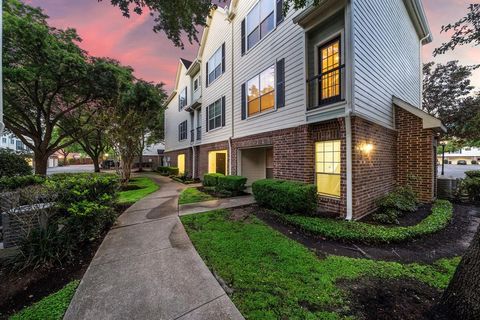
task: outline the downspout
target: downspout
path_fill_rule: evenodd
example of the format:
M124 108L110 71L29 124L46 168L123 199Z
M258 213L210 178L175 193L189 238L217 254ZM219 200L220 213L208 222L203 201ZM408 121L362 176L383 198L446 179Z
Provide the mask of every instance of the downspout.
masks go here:
M420 90L419 94L420 102L420 108L422 108L423 102L423 98L422 100L423 94L423 79L424 77L423 72L423 68L422 66L419 68L420 80ZM421 63L422 64L422 52L423 42L431 37L431 34L427 34L424 38L421 39L419 44L420 48L419 53L419 60Z
M233 51L234 45L234 27L233 18L230 16L231 12L228 13L229 19L231 26L231 49L230 47L231 55L231 69L230 67L231 75L231 135L228 140L228 146L229 170L228 172L231 176L232 172L232 139L234 136L234 109L235 111L234 104L234 49ZM231 4L228 11L230 11L232 6Z
M349 22L348 31L348 45L350 49L345 51L349 54L348 59L350 69L348 74L350 91L350 102L347 104L345 113L346 153L346 220L352 220L353 216L353 148L352 137L351 116L353 112L354 96L354 90L355 86L354 81L354 43L353 12L352 8L354 0L352 0L347 6L346 14L348 19L345 20Z
M196 157L195 146L191 146L192 152L192 179L195 179L196 177L195 173L196 165L196 160L195 162Z

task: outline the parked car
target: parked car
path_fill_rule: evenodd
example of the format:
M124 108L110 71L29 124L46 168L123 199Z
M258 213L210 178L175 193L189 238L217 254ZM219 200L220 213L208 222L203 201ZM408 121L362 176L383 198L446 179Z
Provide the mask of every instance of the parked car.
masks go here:
M111 169L115 167L115 161L110 159L106 160L104 160L100 165L101 169Z
M472 160L471 163L473 165L478 165L478 161L474 160Z
M459 160L458 162L457 160L457 165L467 165L467 162L464 160Z

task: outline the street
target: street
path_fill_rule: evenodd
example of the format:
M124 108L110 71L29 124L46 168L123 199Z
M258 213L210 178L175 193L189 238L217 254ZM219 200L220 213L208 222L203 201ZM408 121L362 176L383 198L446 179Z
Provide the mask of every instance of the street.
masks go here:
M451 164L453 165L445 165L444 169L445 177L458 178L464 178L465 176L465 171L476 170L480 170L480 165L455 165ZM440 178L441 172L441 165L439 165L438 168L438 175Z
M60 166L52 168L48 168L47 171L47 175L57 174L58 173L75 173L90 172L94 172L94 166L92 165L69 165L67 166Z

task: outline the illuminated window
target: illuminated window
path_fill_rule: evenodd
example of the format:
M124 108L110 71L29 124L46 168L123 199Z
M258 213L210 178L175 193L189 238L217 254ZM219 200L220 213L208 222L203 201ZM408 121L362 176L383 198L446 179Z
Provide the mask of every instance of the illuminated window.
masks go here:
M341 65L340 46L340 39L336 39L320 48L320 64L321 82L320 99L323 103L338 99L341 97L341 88L340 69Z
M341 144L340 140L336 140L330 141L317 142L315 147L316 151L316 166L315 170L316 174L316 178L317 190L319 194L336 197L340 197L341 187L340 189L341 157Z
M227 174L227 150L219 150L217 151L212 151L208 153L208 173L216 173Z
M251 116L268 110L272 110L275 105L275 70L273 65L267 69L247 82L247 87L248 91L247 95L248 107L248 115Z
M179 154L177 157L177 166L179 170L179 175L181 175L185 174L185 154Z

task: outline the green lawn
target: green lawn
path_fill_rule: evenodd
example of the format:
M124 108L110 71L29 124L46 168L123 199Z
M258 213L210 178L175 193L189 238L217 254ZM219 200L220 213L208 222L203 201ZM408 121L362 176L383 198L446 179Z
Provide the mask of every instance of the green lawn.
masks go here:
M336 281L342 279L354 279L365 276L384 278L412 278L438 288L445 288L460 258L441 260L432 265L406 264L333 256L321 260L305 247L274 230L255 217L250 217L244 221L234 221L229 219L229 210L219 210L207 213L181 217L187 231L197 250L209 267L222 278L234 290L231 296L232 300L247 319L351 319L345 292L336 285Z
M216 198L206 193L201 191L197 188L186 188L188 189L184 189L180 195L179 200L179 204L187 204L205 201L212 200Z
M80 281L76 280L66 285L64 288L44 298L31 306L24 309L10 318L10 320L51 320L62 319L68 307L78 285Z
M159 186L150 178L146 177L137 177L130 180L128 186L136 186L141 189L122 191L119 193L118 202L120 204L132 204L138 201L148 195L158 190Z

